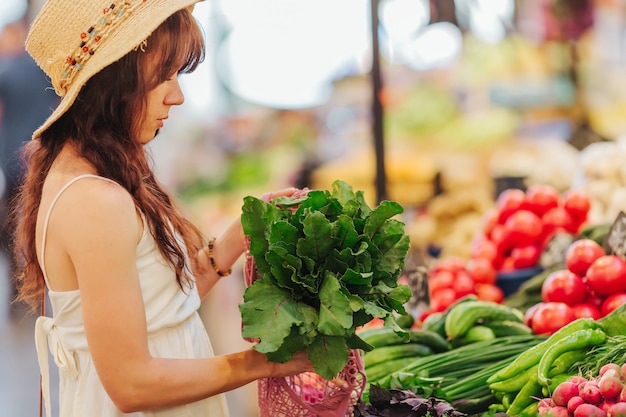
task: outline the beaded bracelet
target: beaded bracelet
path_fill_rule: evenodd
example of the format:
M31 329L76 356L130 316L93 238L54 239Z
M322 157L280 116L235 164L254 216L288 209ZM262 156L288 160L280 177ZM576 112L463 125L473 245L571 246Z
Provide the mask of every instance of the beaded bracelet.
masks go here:
M209 240L208 245L208 254L210 263L215 272L221 277L224 277L230 275L232 271L231 267L225 272L221 270L220 270L215 261L213 255L214 246L216 239L217 238L213 238Z

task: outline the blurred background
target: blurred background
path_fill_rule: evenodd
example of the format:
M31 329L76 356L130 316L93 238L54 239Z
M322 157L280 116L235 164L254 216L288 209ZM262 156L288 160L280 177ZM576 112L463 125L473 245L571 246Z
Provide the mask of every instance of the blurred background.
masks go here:
M208 50L207 59L195 73L182 77L186 103L173 111L160 136L150 146L158 176L179 199L184 209L209 236L217 234L240 212L242 197L288 186L326 189L338 178L361 190L372 204L386 198L401 202L412 246L435 247L443 255L466 256L470 240L501 189L543 183L564 191L574 187L586 190L592 199L591 223L610 221L626 206L626 174L622 138L626 130L626 0L208 0L197 5L194 13L205 29ZM22 51L25 31L44 1L2 0L0 7L0 149L3 197L8 198L20 172L14 154L54 104L57 97L40 84L42 73L19 70L21 84L8 80L18 64L34 68ZM5 257L0 291L6 307L0 320L0 405L5 416L34 416L38 407L38 371L32 335L34 316L9 303L12 291L9 277L11 262ZM203 305L203 318L218 354L248 347L240 336L238 305L244 289L240 266L232 277L223 281ZM256 416L255 385L251 385L228 394L232 416ZM34 103L43 104L42 110L34 111Z

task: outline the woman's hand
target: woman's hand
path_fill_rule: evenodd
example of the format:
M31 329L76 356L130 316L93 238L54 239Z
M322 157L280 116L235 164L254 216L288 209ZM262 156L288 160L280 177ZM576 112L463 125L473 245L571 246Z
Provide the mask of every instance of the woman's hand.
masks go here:
M315 372L312 364L305 351L294 353L291 359L284 363L268 362L272 364L272 377L285 377L295 375L306 372Z
M293 195L297 190L297 189L293 187L290 187L277 191L265 193L260 196L260 199L268 203L272 201L274 199L278 197L289 197Z

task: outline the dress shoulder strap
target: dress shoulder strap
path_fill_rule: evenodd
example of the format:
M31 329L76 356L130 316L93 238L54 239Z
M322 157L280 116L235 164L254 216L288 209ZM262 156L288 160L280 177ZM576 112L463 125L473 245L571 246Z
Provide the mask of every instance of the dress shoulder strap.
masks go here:
M71 185L80 180L84 178L95 178L105 180L117 184L116 182L108 178L92 174L83 174L73 178L64 185L58 192L54 197L50 205L46 214L44 222L42 235L41 254L41 267L46 284L50 289L49 285L45 267L45 251L47 236L47 232L49 220L53 209L56 203L64 191L68 189Z

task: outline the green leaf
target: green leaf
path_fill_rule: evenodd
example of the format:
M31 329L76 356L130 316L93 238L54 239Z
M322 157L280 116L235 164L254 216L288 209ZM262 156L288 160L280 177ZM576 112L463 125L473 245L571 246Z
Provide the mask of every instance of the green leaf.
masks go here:
M327 274L323 281L319 294L320 300L319 323L318 327L320 332L326 335L337 336L343 336L349 333L346 331L352 327L352 310L349 299L341 292L341 286L336 277L331 274Z
M311 312L305 312L313 308L303 303L298 302L287 292L265 280L259 279L246 289L244 293L244 302L238 306L244 320L242 336L246 338L257 338L261 340L254 348L264 353L277 351L284 342L286 337L290 335L292 326L299 326L305 324L306 319L310 320Z
M341 249L346 248L353 248L358 242L358 234L355 228L354 221L348 216L341 214L333 224L333 229L332 233L337 243L336 246Z
M373 346L366 342L362 339L356 334L352 334L346 338L347 346L351 349L358 349L362 350L366 352L373 350L375 348Z
M371 238L372 238L385 223L394 216L403 213L403 208L398 203L389 201L383 201L380 205L373 210L366 221L364 233Z
M332 231L332 226L324 214L317 212L311 212L306 218L304 222L304 230L305 238L300 239L297 246L297 254L300 256L305 256L311 259L316 263L323 265L333 246Z
M337 376L347 363L349 354L349 350L345 338L337 336L330 336L319 334L307 348L307 354L312 363L316 373L326 380L331 380Z

